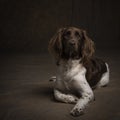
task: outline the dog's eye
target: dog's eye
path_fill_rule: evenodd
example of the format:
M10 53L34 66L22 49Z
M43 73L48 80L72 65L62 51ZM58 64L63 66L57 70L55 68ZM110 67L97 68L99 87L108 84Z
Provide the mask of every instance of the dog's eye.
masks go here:
M78 34L80 33L76 31L75 34L75 36L81 36Z
M72 33L69 31L68 31L64 34L68 36Z

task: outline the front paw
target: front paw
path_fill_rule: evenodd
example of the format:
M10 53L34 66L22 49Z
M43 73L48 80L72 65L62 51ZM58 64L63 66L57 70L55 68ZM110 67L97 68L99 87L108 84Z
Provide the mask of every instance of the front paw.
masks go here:
M74 109L69 113L73 116L76 117L77 117L84 114L84 111L82 109L76 108Z

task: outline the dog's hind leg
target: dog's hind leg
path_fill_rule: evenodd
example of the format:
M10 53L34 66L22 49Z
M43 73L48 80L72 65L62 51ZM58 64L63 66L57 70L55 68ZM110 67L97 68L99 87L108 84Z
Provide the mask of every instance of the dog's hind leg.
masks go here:
M52 76L49 80L51 82L55 82L56 80L56 76Z
M107 85L109 82L109 68L107 63L106 62L107 72L103 74L101 79L99 83L97 84L97 88L102 87L108 86Z

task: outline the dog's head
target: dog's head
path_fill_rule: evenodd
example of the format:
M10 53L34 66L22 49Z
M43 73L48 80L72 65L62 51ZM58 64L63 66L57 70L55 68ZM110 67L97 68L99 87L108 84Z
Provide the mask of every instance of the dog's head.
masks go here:
M93 56L94 50L94 44L92 40L88 37L86 31L84 30L73 27L70 27L66 28L62 28L58 30L58 31L53 37L50 41L49 44L49 51L53 54L56 59L80 59L80 57L83 61L88 60Z

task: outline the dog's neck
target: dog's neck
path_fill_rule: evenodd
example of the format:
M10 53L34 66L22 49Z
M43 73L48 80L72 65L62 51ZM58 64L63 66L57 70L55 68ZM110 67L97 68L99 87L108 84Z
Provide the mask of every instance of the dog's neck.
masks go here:
M71 54L66 54L64 52L61 56L61 58L68 61L71 60L79 60L81 56L82 55L77 53Z
M62 66L60 65L64 66L63 65L65 66L74 67L78 65L79 64L80 64L81 59L67 59L69 60L65 59L60 59L62 60L57 61L56 65L57 63L57 66Z

